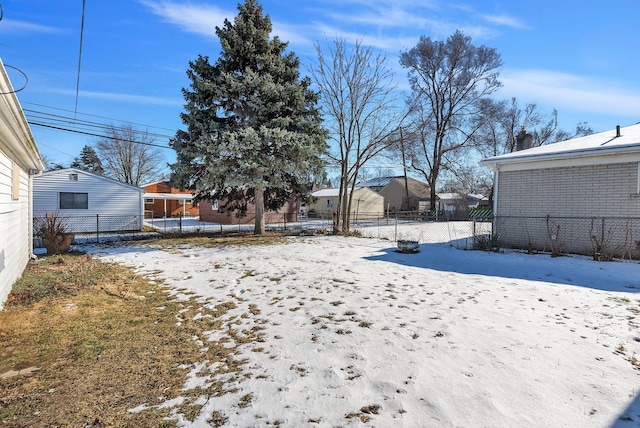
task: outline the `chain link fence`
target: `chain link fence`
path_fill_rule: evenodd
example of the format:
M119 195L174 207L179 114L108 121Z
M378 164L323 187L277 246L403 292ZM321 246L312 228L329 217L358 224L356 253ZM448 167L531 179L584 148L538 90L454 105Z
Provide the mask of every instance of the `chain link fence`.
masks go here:
M100 243L121 240L131 240L140 239L152 235L151 231L144 230L143 215L112 215L98 214L96 215L72 216L67 216L57 215L57 219L63 227L66 233L74 235L73 244L94 243ZM42 238L35 227L33 232L34 240L34 248L42 248ZM43 217L35 216L33 224L35 226L42 223Z
M92 215L88 216L59 216L59 220L63 223L67 233L74 235L73 244L96 243L141 239L168 234L183 233L207 233L233 230L244 231L252 231L255 225L240 222L229 224L214 223L201 221L196 217L154 218L145 218L141 215ZM459 248L471 249L477 236L492 236L492 223L484 218L465 221L444 221L443 217L436 216L437 221L423 213L413 212L398 212L391 216L384 216L377 213L361 213L351 217L350 229L366 237L373 237L392 241L405 240L415 240L421 243L448 243ZM330 232L333 228L333 218L314 217L310 218L299 216L297 222L290 222L284 213L281 221L267 224L266 230L301 230ZM34 247L42 248L42 239L34 229ZM39 217L34 217L34 225L38 223Z
M640 255L640 218L612 217L509 216L497 216L494 220L494 233L497 237L501 247L506 248L521 249L531 252L548 252L554 255L560 255L568 253L590 255L596 260L607 261L614 258L631 259L638 259Z

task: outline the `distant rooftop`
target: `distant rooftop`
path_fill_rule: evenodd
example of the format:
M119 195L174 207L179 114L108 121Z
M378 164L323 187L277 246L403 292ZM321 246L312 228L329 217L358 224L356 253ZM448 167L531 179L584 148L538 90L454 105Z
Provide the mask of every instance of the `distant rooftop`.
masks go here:
M400 179L404 177L405 176L389 176L387 177L379 177L368 180L363 182L357 183L358 188L359 187L382 187L386 186L389 182L396 178Z

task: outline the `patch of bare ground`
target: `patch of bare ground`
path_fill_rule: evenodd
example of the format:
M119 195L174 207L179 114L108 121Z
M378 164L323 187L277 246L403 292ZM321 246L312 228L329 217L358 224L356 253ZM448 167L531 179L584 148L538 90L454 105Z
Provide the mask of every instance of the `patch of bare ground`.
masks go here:
M0 313L0 426L154 426L175 426L175 413L193 421L200 413L201 405L196 403L197 397L227 394L223 383L210 381L195 389L183 390L190 371L197 362L206 361L219 367L196 375L211 379L212 375L223 373L239 375L243 363L236 358L235 347L226 347L220 342L207 342L202 332L222 329L220 318L236 305L230 302L197 303L195 299L179 301L164 292L163 286L136 275L129 268L96 260L87 254L77 253L44 258L30 263L22 277L15 285L4 308ZM260 331L244 331L243 341L259 341ZM165 408L159 405L177 397L183 397L181 404ZM245 395L239 403L247 405L251 398Z
M142 241L144 243L164 248L169 248L183 246L215 247L236 246L267 245L286 242L286 236L290 235L288 231L276 230L271 231L267 231L260 235L256 235L250 231L232 231L210 232L195 234L191 233L177 234L168 234L158 238Z

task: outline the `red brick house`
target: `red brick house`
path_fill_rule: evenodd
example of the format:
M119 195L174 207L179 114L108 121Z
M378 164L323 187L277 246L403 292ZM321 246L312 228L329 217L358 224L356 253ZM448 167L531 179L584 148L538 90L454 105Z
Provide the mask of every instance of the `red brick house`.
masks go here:
M199 201L200 219L202 221L224 224L253 224L255 221L255 207L252 203L248 205L246 215L242 217L237 217L237 211L226 211L219 209L218 202L204 201ZM265 224L281 223L286 222L293 222L297 221L298 209L298 205L293 198L289 202L279 209L278 212L272 211L265 211L264 218Z
M199 216L200 209L192 204L193 195L189 192L170 187L168 179L151 183L141 186L145 192L143 196L144 200L144 209L145 217L175 217L179 216L188 217L194 217Z

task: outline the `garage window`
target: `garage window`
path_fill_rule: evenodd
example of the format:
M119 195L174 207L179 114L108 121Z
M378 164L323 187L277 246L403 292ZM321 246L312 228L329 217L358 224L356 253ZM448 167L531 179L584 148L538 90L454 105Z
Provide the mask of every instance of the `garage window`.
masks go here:
M59 205L60 209L88 209L88 193L66 192L60 192Z

